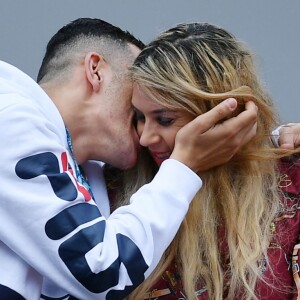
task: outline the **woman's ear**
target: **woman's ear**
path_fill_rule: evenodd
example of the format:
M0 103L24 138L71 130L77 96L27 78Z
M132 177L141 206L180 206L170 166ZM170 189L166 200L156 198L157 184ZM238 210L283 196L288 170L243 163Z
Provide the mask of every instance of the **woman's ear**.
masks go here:
M99 54L95 52L91 52L86 55L85 60L84 62L85 66L86 77L92 88L94 92L98 92L100 89L100 85L103 80L101 72L101 65L102 67L104 61L103 57Z

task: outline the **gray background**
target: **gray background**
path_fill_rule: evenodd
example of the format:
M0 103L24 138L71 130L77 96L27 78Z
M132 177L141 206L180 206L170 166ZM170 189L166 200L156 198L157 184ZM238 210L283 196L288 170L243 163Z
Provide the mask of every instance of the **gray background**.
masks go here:
M79 17L98 17L117 25L129 31L147 43L161 31L181 22L199 21L212 23L222 26L233 33L240 39L246 42L256 54L260 74L280 113L282 122L300 121L299 115L300 107L300 57L300 32L300 0L146 0L47 0L1 0L0 9L0 59L13 64L20 68L35 79L48 41L59 28L69 22Z

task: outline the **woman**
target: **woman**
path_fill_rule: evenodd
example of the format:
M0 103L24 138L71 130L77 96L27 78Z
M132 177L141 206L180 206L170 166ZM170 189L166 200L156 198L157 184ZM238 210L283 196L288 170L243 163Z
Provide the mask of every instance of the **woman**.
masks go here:
M255 70L251 53L227 31L210 24L195 23L178 25L162 34L143 50L135 62L132 71L134 82L133 105L136 111L137 130L140 136L140 143L144 148L137 168L126 173L126 193L121 194L115 191L115 205L119 205L140 186L151 180L159 165L170 156L174 145L175 135L179 129L200 114L204 113L226 98L233 97L237 99L239 104L238 112L242 111L249 100L253 100L259 109L257 136L234 156L232 161L200 175L204 180L204 185L192 202L185 220L175 238L154 272L140 287L131 294L130 299L293 299L300 295L298 260L300 225L300 162L296 155L287 157L292 151L274 149L270 137L271 129L277 125L276 115L270 99L259 80Z

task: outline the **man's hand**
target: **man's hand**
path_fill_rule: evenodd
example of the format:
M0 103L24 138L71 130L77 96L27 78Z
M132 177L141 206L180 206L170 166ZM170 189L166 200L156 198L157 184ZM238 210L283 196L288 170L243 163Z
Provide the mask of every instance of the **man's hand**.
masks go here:
M231 98L224 101L206 113L199 116L195 119L179 130L176 136L175 145L171 158L176 159L183 163L196 172L202 172L221 164L225 163L231 159L240 148L251 140L255 136L256 132L257 106L251 101L247 102L245 110L235 117L230 118L220 123L225 117L230 117L232 113L237 107L237 101Z
M284 125L279 128L279 134L278 145L283 149L295 149L299 147L300 147L300 123L291 123Z

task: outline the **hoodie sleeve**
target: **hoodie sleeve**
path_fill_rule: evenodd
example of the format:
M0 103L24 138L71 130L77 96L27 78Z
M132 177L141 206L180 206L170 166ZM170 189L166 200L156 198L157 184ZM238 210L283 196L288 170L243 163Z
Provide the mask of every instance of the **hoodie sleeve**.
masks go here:
M108 219L103 216L85 188L78 183L74 175L73 162L66 148L66 142L61 139L63 130L51 122L51 115L46 118L44 113L24 97L16 94L0 94L0 101L0 153L1 157L0 168L1 195L0 218L1 222L0 231L1 246L11 250L10 255L17 260L21 260L40 274L47 277L54 283L79 299L122 299L148 276L175 235L188 209L190 202L201 186L201 179L185 166L174 160L168 160L163 163L157 175L151 183L141 188L131 199L131 205L119 208ZM25 290L26 284L19 283L13 271L2 275L0 270L0 284L4 284L19 293L27 299L31 299ZM23 277L31 280L29 275Z

